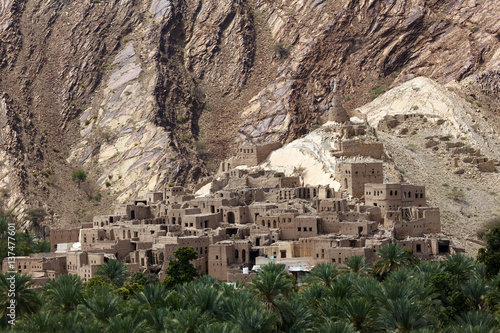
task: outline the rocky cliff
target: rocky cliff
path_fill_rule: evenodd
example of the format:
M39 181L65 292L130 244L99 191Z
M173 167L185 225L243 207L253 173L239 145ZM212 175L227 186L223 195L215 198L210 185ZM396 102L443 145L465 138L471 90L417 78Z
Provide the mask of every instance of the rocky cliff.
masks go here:
M430 78L473 106L475 114L491 126L490 138L472 134L465 136L471 143L498 142L498 109L500 50L500 21L495 14L500 8L497 1L461 0L440 1L434 0L344 0L340 1L296 0L213 1L203 0L100 0L82 2L27 0L0 0L0 108L2 128L0 138L0 180L8 206L19 210L41 206L48 208L51 223L67 224L71 221L83 221L96 212L102 212L115 197L120 201L172 183L187 184L209 174L219 160L228 156L234 143L245 141L291 141L320 124L332 98L333 80L337 78L339 91L350 113L387 90L418 76ZM82 167L90 177L83 187L71 181L71 172Z

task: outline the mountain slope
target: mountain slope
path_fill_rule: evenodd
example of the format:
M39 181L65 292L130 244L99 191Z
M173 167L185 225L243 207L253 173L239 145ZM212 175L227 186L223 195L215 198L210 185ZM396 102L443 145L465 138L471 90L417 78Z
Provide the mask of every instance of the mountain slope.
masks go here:
M474 103L493 131L468 132L465 140L482 140L494 149L500 122L496 111L499 107L500 21L495 14L500 8L496 1L350 0L334 1L256 0L252 1L228 0L218 2L205 0L119 0L80 2L28 0L1 0L0 5L0 107L2 111L0 186L8 190L7 205L19 212L39 205L48 208L50 225L87 221L94 212L106 213L112 200L122 201L172 183L189 184L215 169L218 161L230 155L232 146L241 140L290 142L319 124L333 96L333 79L338 78L338 87L348 109L352 111L389 89L418 76L428 77L455 90L455 95ZM71 172L82 167L90 177L83 187L71 181Z

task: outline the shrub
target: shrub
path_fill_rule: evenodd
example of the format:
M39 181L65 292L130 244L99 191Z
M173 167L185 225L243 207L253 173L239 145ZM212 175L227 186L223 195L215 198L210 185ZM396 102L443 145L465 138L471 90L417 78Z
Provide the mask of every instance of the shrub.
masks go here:
M122 175L120 175L119 174L118 179L122 179Z
M146 168L146 170L150 170L151 168L152 167L148 165Z
M52 183L51 181L47 179L46 182L46 184L50 186Z
M183 137L183 141L187 143L190 141L189 135L188 134L184 134Z
M100 202L102 197L102 195L100 191L98 189L96 196L95 194L94 199L96 202Z
M33 172L33 176L36 177L39 175L35 172Z
M85 182L86 180L87 175L86 175L85 171L81 169L76 169L72 174L72 181Z
M106 181L105 184L106 187L110 187L111 185L112 184L108 181Z
M169 187L173 187L173 183L168 183L167 186Z
M275 44L272 46L272 50L275 55L278 56L279 60L285 60L290 54L290 47L287 45L283 43L277 43L279 44Z
M462 189L456 188L458 187L453 187L447 194L448 198L458 202L463 200L465 198L465 194Z
M91 122L87 119L87 121L86 119L84 123L86 127L88 125L91 124L89 123Z

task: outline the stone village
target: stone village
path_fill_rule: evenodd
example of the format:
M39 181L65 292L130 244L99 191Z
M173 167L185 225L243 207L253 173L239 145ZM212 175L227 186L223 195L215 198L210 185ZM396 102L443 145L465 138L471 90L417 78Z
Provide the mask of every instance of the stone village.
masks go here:
M271 261L281 264L299 280L318 263L328 262L340 265L351 255L363 255L370 263L378 258L377 253L382 245L391 242L399 244L424 260L430 260L463 250L453 246L448 238L441 234L440 213L438 207L427 207L425 187L416 185L384 182L383 144L377 142L375 130L364 123L352 123L341 105L335 103L335 97L328 115L327 130L331 133L326 139L331 155L338 159L333 177L340 185L338 192L327 185L304 185L300 173L286 176L284 172L255 168L265 160L271 152L281 147L280 143L255 144L245 143L238 148L234 156L221 163L217 177L198 184L195 190L208 185L210 189L206 196L196 196L180 186L167 187L161 192L148 192L144 198L131 200L124 204L117 204L112 215L95 216L92 222L83 224L80 228L53 229L50 233L51 253L32 254L28 257L16 257L15 264L19 272L31 274L37 286L62 274L77 274L86 281L94 276L99 266L110 258L115 258L127 264L130 270L157 273L162 280L165 276L165 270L178 247L193 247L199 257L193 263L200 274L208 274L225 281L247 281L254 277L260 266ZM4 260L3 269L5 273L7 266Z

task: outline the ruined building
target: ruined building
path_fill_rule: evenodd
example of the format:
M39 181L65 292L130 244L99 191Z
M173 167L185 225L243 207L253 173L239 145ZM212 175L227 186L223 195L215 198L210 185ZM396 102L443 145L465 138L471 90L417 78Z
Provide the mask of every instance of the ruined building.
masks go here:
M381 245L391 242L400 244L407 249L412 249L417 256L423 259L431 259L457 251L441 233L439 208L426 206L425 187L407 184L383 184L383 161L375 159L358 147L359 155L339 157L334 177L341 185L339 192L328 186L312 186L303 184L301 177L286 175L282 172L255 169L278 144L254 145L245 144L238 148L235 156L221 164L220 174L210 183L210 191L204 196L196 195L179 186L167 187L161 192L149 192L145 197L116 205L113 214L97 216L79 228L51 230L52 253L16 258L16 267L20 272L32 274L38 285L65 273L79 274L85 281L96 275L97 267L111 258L115 258L126 263L130 270L157 273L161 279L176 249L185 246L193 247L199 258L192 262L200 274L209 274L219 279L229 281L249 281L258 271L260 266L271 261L282 264L299 279L316 264L326 262L342 265L349 256L362 255L370 261L376 260ZM348 122L339 127L334 126L332 131L342 143L351 139L353 135L365 135L371 131ZM234 169L244 164L248 167ZM3 270L8 269L4 260Z

